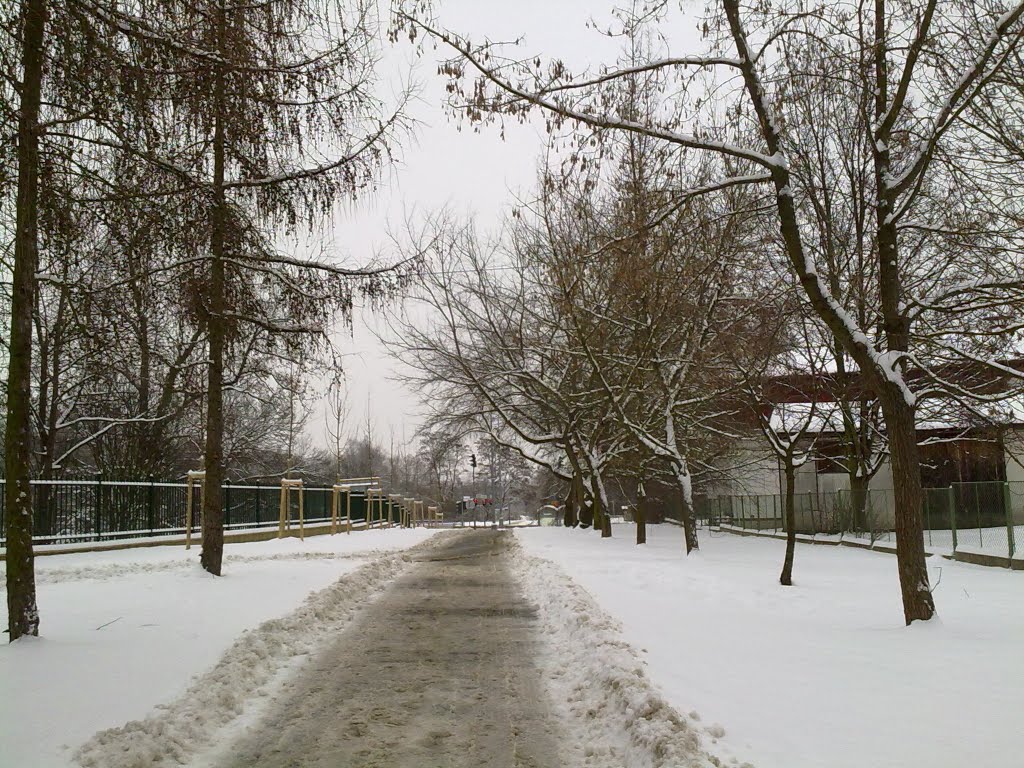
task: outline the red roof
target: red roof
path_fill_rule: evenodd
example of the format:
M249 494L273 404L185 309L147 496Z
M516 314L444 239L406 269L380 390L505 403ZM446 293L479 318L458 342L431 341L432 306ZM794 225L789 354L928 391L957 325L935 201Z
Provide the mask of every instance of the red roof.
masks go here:
M941 364L927 369L917 368L909 370L904 376L910 390L926 395L957 389L975 395L989 395L1012 391L1015 387L1024 387L1024 357L1006 361L999 361L993 365L971 361ZM874 394L866 377L860 372L845 373L842 377L836 372L818 374L800 373L771 377L764 382L762 390L765 401L770 404L793 403L815 403L868 400L874 399ZM1015 376L1004 369L1020 372Z

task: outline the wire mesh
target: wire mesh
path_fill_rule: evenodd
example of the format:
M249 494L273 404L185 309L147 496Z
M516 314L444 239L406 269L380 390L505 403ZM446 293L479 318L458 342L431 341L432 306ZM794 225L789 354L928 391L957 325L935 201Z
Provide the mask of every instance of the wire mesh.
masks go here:
M958 483L943 488L925 488L921 512L925 545L936 551L972 551L1004 557L1021 557L1024 550L1024 481ZM895 497L892 489L846 489L830 492L800 492L793 495L795 533L804 535L843 537L872 542L895 540ZM696 514L707 524L732 526L747 530L786 532L785 495L718 494L695 497Z
M185 530L188 487L185 483L148 481L111 481L99 477L92 479L32 481L33 539L38 544L72 543L144 536L183 534ZM225 527L232 529L273 526L279 523L281 490L279 485L225 485L221 488ZM303 488L304 519L308 523L330 520L332 508L332 488L316 486ZM354 521L366 520L367 506L364 492L353 490L351 497L351 516ZM193 486L193 534L199 534L201 522L201 489L198 483ZM289 494L287 516L289 526L299 524L298 494L293 492ZM5 544L4 529L6 512L4 494L0 492L0 545ZM378 509L373 509L375 518L383 517ZM343 502L341 517L346 516L346 508Z

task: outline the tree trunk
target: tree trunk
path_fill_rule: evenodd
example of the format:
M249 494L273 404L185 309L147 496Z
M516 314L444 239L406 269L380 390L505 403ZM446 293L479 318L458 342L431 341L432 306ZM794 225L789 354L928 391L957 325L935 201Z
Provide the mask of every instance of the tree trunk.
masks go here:
M636 535L636 545L646 544L646 497L639 496L637 502L635 513Z
M884 371L879 371L875 377L889 440L893 479L898 568L906 623L930 619L934 614L934 605L929 587L923 540L922 519L923 493L921 485L914 407L901 388L889 380ZM878 267L879 300L888 353L900 353L909 351L910 321L901 304L902 293L896 213L900 195L892 184L890 149L892 125L885 122L893 106L889 100L887 0L875 0L874 90L876 129L872 152L878 201L875 208Z
M575 493L575 482L571 480L569 492L566 497L563 512L563 525L567 528L576 528L579 524L578 514Z
M880 399L887 427L892 468L898 569L906 624L932 618L935 612L933 599L930 591L923 537L922 512L923 501L914 409L904 400L902 392L898 388L884 389Z
M785 469L785 523L787 534L787 539L784 563L780 579L780 583L785 586L792 586L792 572L796 541L795 518L795 469L789 460Z
M11 306L11 322L5 441L6 567L10 642L24 635L39 635L39 618L36 597L32 540L32 499L30 483L31 449L31 381L32 325L38 266L38 234L39 122L47 13L46 0L24 0L23 65L18 132L18 175L14 264Z
M851 528L853 532L868 532L874 539L874 527L868 518L867 509L868 487L869 481L858 469L850 474L850 488Z
M208 299L208 341L209 349L205 459L205 475L202 520L202 545L201 562L204 569L217 576L221 575L224 542L222 490L224 474L223 449L223 378L226 329L225 306L225 235L227 211L224 184L225 167L224 74L221 68L215 85L214 174L213 188L214 200L211 221L211 268ZM220 1L218 16L218 41L222 49L226 20L224 0Z
M601 538L610 538L612 535L609 511L609 506L603 483L600 475L595 472L591 477L590 483L591 487L591 496L593 500L594 518L594 522L595 528L600 530Z
M687 556L695 550L699 550L699 544L695 517L693 513L692 492L692 479L686 467L677 468L676 477L680 491L680 510L681 520L684 530L684 536Z
M579 527L584 529L589 528L594 521L592 508L587 503L585 496L584 486L582 478L579 474L575 474L573 479L574 487L574 500L576 504L576 517L579 522Z
M603 535L603 510L600 499L593 486L593 480L590 481L591 488L586 491L586 497L589 501L589 509L594 530Z
M580 504L578 510L579 527L583 529L590 528L594 523L594 518L593 509L589 501L585 499Z
M214 255L210 283L209 356L208 371L205 458L205 475L202 518L202 550L201 561L204 568L214 575L220 575L223 552L223 512L222 489L224 476L223 455L223 366L225 334L224 321L224 262L222 256ZM214 254L222 253L222 249L215 245ZM217 232L222 228L215 222L213 231ZM213 218L220 219L222 213L218 212Z

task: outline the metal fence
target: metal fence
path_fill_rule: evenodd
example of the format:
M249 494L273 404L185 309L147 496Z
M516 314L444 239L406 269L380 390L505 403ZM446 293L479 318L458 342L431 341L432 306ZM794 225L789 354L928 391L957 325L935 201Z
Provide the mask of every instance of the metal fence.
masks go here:
M98 479L32 481L33 541L39 544L69 543L185 533L187 487L185 483L150 481L110 481ZM222 487L225 528L235 529L273 526L279 524L281 485L238 485L226 484ZM307 487L303 488L304 518L306 523L324 522L331 519L332 491L330 487ZM366 494L353 488L351 496L351 516L354 521L367 520ZM200 530L200 489L198 484L192 489L194 514L193 533ZM298 495L293 491L289 496L288 520L298 524ZM5 499L0 491L0 544L4 544ZM370 511L371 521L381 517L378 504L374 503ZM342 497L341 518L346 517L345 501ZM5 481L0 478L0 489Z
M922 509L925 545L953 551L970 550L1008 557L1024 553L1024 482L979 482L955 484L947 488L927 488ZM894 541L895 505L892 489L795 493L795 529L798 534L855 538L870 541ZM749 495L695 496L695 512L698 518L709 524L729 524L746 529L785 532L785 495Z

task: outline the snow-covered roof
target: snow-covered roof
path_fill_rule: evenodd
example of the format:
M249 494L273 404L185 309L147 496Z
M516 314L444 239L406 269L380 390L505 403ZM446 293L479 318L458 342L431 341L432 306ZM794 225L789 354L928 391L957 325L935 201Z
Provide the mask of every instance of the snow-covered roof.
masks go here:
M999 401L990 403L963 403L951 397L936 397L920 400L916 413L917 429L922 430L961 430L989 426L1007 426L1024 425L1024 395L1016 395ZM807 434L818 434L830 432L842 432L844 428L842 412L836 403L779 403L773 406L770 418L770 425L774 431L795 434L809 422ZM860 420L855 408L853 416L855 423Z

